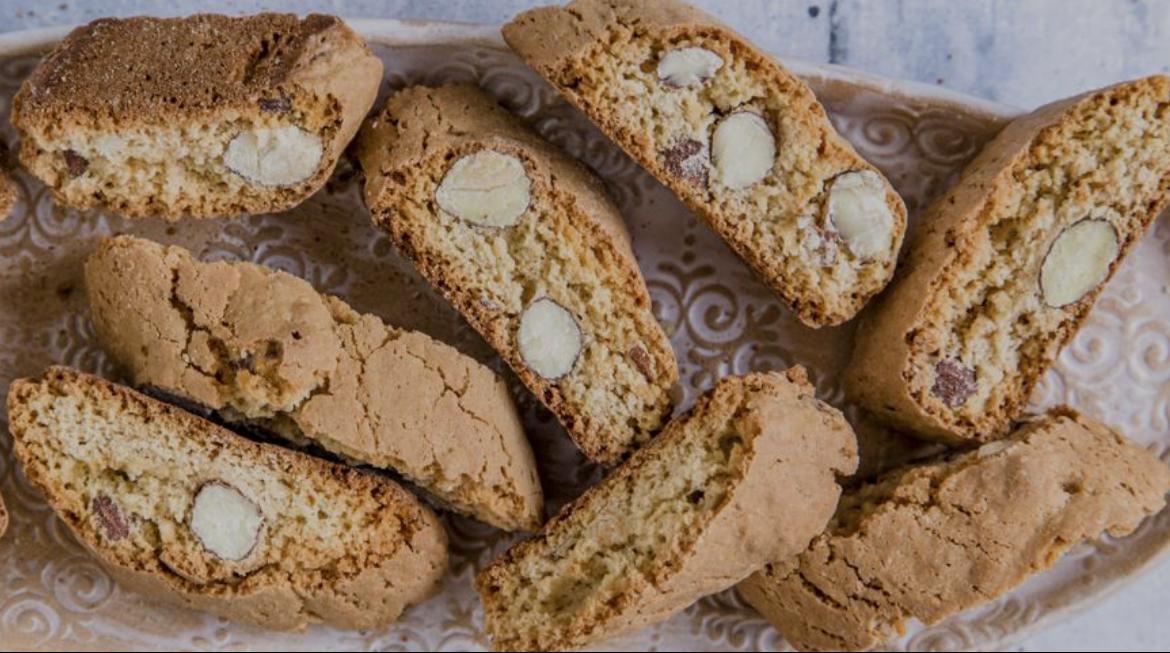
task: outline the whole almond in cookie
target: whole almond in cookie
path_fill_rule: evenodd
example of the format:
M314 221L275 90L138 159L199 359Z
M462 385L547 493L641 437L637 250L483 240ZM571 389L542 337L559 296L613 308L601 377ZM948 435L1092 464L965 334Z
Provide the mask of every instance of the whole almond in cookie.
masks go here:
M110 358L143 390L203 416L212 416L244 429L256 428L298 444L311 443L344 458L375 467L393 469L450 508L507 530L536 529L543 519L543 497L532 452L514 404L503 381L487 367L424 334L393 328L372 315L360 315L339 299L322 295L300 278L249 263L199 263L186 250L128 236L104 240L85 264L86 285L95 331ZM240 519L252 523L246 506L208 485L224 509L235 507Z
M522 162L514 156L491 150L481 150L458 159L445 174L435 193L435 199L441 209L473 224L489 227L509 227L517 222L530 205L531 181L528 177Z
M604 464L615 464L654 436L665 424L671 412L671 387L679 376L668 338L653 315L649 294L633 254L623 218L598 179L581 165L541 138L477 87L460 84L435 88L416 86L397 91L358 139L358 155L366 175L364 196L375 223L387 231L399 248L502 357L531 391L557 418L586 456ZM677 164L695 171L694 183L706 183L704 145L682 144ZM687 74L666 66L681 84L691 82Z
M847 393L878 418L919 435L958 445L1002 437L1021 413L1037 383L1078 330L1111 276L1170 200L1170 118L1163 109L1170 100L1170 77L1154 76L1112 86L1045 106L1010 123L969 166L955 186L928 208L922 222L924 229L907 257L906 270L861 327L846 378Z
M334 16L267 13L243 17L203 14L181 18L103 18L73 30L30 74L13 100L12 121L23 139L20 157L24 166L53 190L57 202L70 207L107 209L132 217L149 216L202 218L286 210L299 204L323 185L375 99L382 76L382 63L350 28Z
M839 324L850 319L891 280L906 226L906 208L889 182L838 134L810 89L775 60L711 16L677 0L575 0L564 6L539 7L519 14L502 29L508 45L633 158L707 222L805 324L815 327ZM827 203L833 216L828 220L818 213Z
M9 391L7 405L15 459L73 535L119 584L150 599L202 610L267 629L298 630L318 621L342 629L365 630L382 628L396 620L405 608L437 593L448 568L447 534L436 516L409 492L390 479L272 445L254 442L180 409L106 380L57 366L37 378L15 380ZM0 506L0 531L5 520Z

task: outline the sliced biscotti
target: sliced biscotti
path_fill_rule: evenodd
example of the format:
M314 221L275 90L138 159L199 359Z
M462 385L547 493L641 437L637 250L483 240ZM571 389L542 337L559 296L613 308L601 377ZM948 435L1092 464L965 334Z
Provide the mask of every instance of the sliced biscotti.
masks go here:
M1133 531L1144 518L1162 509L1170 486L1170 467L1098 421L1060 408L1024 426L1007 439L988 443L976 450L888 473L876 482L845 494L830 527L802 555L772 564L740 585L741 594L773 623L791 644L802 650L866 650L896 635L912 617L930 625L960 611L991 600L1053 564L1068 548L1103 535L1122 536Z
M542 523L543 502L533 454L506 386L489 368L424 334L392 328L373 315L359 315L339 299L321 295L300 278L250 263L201 263L183 249L125 236L105 240L85 263L86 283L96 334L110 356L137 386L159 390L212 410L227 422L253 425L300 443L311 442L353 461L394 469L456 510L508 530L535 529Z
M636 263L621 216L595 176L536 135L474 86L458 85L438 88L414 87L398 92L359 139L359 157L366 176L365 197L375 221L390 233L400 249L500 353L529 388L554 413L588 457L611 464L647 440L664 425L671 411L670 390L679 373L668 339L653 316L648 292Z
M374 101L381 80L382 64L361 39L337 17L319 15L263 14L243 18L204 14L183 18L100 19L73 31L34 70L13 100L12 122L22 136L21 161L53 190L57 201L68 206L108 208L128 216L205 217L284 210L295 206L321 187Z
M538 535L516 546L480 573L475 584L484 604L485 624L496 650L559 650L578 647L670 617L702 596L728 588L768 562L801 552L833 515L839 496L838 476L852 473L857 465L856 441L852 430L839 412L816 399L802 368L794 368L785 373L760 373L723 379L688 414L677 419L613 473L560 512Z
M447 567L446 535L438 519L409 493L389 479L325 462L296 452L247 440L193 415L120 386L65 368L51 368L39 379L17 380L9 390L8 407L15 454L30 481L41 489L60 518L121 584L147 595L270 628L295 629L319 621L343 628L370 629L393 622L406 607L435 593Z
M1170 78L1157 76L1122 84L1049 105L1010 124L970 165L958 183L928 209L901 276L860 330L846 385L852 397L878 416L924 436L957 443L1001 437L1029 399L1032 389L1081 325L1105 283L1167 203L1170 180Z
M813 327L836 324L849 319L890 280L906 225L905 205L884 177L839 136L809 88L753 45L710 16L681 2L654 0L577 0L564 7L544 7L522 13L502 29L509 45L635 159L709 223L805 323Z

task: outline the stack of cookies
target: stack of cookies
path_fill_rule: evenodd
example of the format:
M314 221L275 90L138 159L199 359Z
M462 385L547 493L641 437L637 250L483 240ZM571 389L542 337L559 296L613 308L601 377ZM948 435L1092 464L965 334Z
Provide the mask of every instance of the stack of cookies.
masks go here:
M7 397L15 457L64 522L126 588L266 627L292 630L317 621L355 630L384 626L444 586L448 536L434 509L453 511L506 531L532 532L480 572L475 582L492 646L499 650L571 650L666 619L703 596L734 587L801 650L863 650L884 644L914 619L930 623L1002 595L1082 541L1128 534L1166 505L1170 468L1109 427L1068 407L1023 419L1027 396L1086 317L1101 289L1170 199L1170 78L1152 76L1056 103L1011 123L927 212L899 266L908 213L892 184L838 134L808 86L751 43L703 12L675 1L578 0L522 13L502 30L514 52L716 231L800 321L815 328L848 322L871 301L848 373L850 399L893 427L949 446L948 452L868 479L851 479L859 463L856 435L841 411L823 402L802 367L722 378L687 411L675 414L676 356L652 306L622 215L597 177L472 85L402 87L368 118L383 77L381 60L337 17L276 15L100 20L73 31L31 74L12 104L22 163L65 206L175 219L286 211L319 190L352 140L372 221L485 339L586 456L609 470L601 481L547 520L537 465L508 386L491 369L449 345L367 314L289 274L248 263L206 262L184 249L126 235L104 240L83 264L94 332L131 388L61 366L13 384Z

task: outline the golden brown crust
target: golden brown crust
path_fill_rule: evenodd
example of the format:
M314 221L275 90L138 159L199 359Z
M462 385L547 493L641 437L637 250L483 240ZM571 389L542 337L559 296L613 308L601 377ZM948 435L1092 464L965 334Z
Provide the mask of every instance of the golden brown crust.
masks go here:
M930 625L962 610L990 601L1054 563L1068 548L1106 533L1119 538L1131 532L1148 516L1162 510L1170 483L1170 471L1164 463L1101 423L1067 409L1059 409L1020 429L1007 440L985 444L978 450L891 472L875 483L845 494L831 527L800 556L772 564L740 585L741 594L773 623L791 644L801 650L865 650L879 645L896 634L911 617Z
M0 495L0 537L3 537L7 529L9 518L5 503L2 495Z
M556 415L587 456L600 462L615 463L661 428L670 414L669 390L679 373L668 339L652 314L648 291L635 260L624 222L600 181L582 166L539 137L472 85L452 85L437 88L413 87L397 92L359 138L358 154L366 176L365 198L376 223L388 231L399 248L505 359L530 390ZM505 229L472 227L436 208L434 191L453 160L487 148L519 158L532 182L532 202L547 208L526 210L521 225ZM602 296L609 298L611 311L580 327L594 331L595 356L597 391L571 394L579 382L580 370L562 379L545 380L526 366L515 345L517 326L526 301L534 299L533 293L559 293L555 301L579 304L576 319L588 319L587 312L600 310ZM604 329L622 329L623 346L597 340ZM584 395L607 397L607 409L585 410ZM490 241L491 254L462 250ZM505 258L511 267L491 270ZM600 378L612 373L613 383Z
M805 249L808 236L799 219L823 208L827 184L839 174L852 171L880 172L858 155L835 130L809 87L741 36L705 12L675 0L575 0L565 6L540 7L520 14L502 29L507 44L630 155L714 228L806 325L816 327L838 324L854 316L890 280L907 221L903 201L884 178L885 201L893 220L893 238L882 254L867 262L843 263L835 233L818 232L817 242L834 244L832 262L827 264L819 251ZM694 113L727 115L746 106L765 111L773 133L778 135L779 163L774 167L785 176L774 188L752 195L762 184L747 189L750 199L711 184L704 170L701 183L692 173L683 172L668 154L677 147L675 132L683 133L685 125L665 123L663 108L683 104L685 121L699 120ZM679 89L642 88L643 79L625 79L651 70L661 51L681 45L711 49L724 56L723 70L737 69L761 87L747 90L730 81L719 81L730 86L678 101ZM637 121L634 105L654 104L653 94L662 89L663 102L647 125ZM620 68L622 88L613 80L593 74L602 65ZM702 142L691 141L697 150L706 147Z
M149 596L275 629L298 629L319 620L343 628L373 628L394 621L405 606L422 600L436 592L446 567L446 534L437 518L406 491L388 479L336 465L270 445L251 442L181 410L106 381L65 368L51 368L39 379L21 379L12 384L7 401L15 454L31 482L42 490L58 515L116 579ZM246 568L234 567L193 546L185 518L168 516L177 507L168 491L194 493L209 478L232 476L235 483L266 488L253 496L262 507L268 538L282 528L297 535L278 550L261 550ZM320 492L313 512L348 508L348 518L366 520L359 526L343 527L340 518L311 517L296 526L281 522L294 517L275 512L286 496ZM346 532L317 533L314 519L325 519L335 529L355 529L346 546L328 540ZM79 455L85 457L85 466L66 464ZM159 481L148 493L135 488ZM159 460L171 457L178 461L156 466ZM108 493L87 495L96 487ZM297 513L309 507L290 504ZM143 438L157 438L156 448Z
M288 209L304 200L323 184L373 102L381 80L382 64L359 37L335 16L264 13L247 17L201 14L183 18L104 18L73 30L33 71L13 100L12 122L22 134L21 160L26 167L53 188L58 202L79 208L106 207L130 216L207 217ZM206 197L148 195L141 187L125 193L102 185L119 168L142 157L112 158L108 167L101 160L111 153L109 137L147 139L179 129L226 123L229 137L234 124L292 124L321 137L324 150L316 173L294 185L271 188L245 182L241 193L215 193L215 186L192 184L188 194L202 190ZM174 136L192 147L212 129L197 137L193 131ZM225 144L214 142L200 157L218 159ZM73 149L57 151L65 143L85 143L84 158ZM229 175L221 168L199 169L199 174Z
M930 390L936 370L918 361L946 347L945 338L960 336L941 332L932 321L955 309L956 299L1034 277L1054 234L1028 235L1029 246L1020 246L1021 234L1001 251L993 251L993 221L1032 187L1015 181L1019 175L1062 163L1054 152L1076 138L1106 142L1123 139L1125 129L1144 129L1148 134L1108 146L1116 150L1132 147L1149 153L1151 172L1123 174L1121 181L1097 178L1123 165L1111 166L1105 154L1092 169L1076 172L1079 160L1067 165L1075 172L1055 171L1051 177L1068 176L1066 206L1109 206L1117 197L1133 201L1133 211L1112 221L1120 236L1120 253L1110 268L1106 283L1170 199L1170 158L1149 138L1169 124L1164 107L1170 105L1170 77L1156 76L1101 89L1048 105L1009 124L966 169L958 183L929 207L897 280L858 330L856 348L846 376L850 396L880 418L926 437L957 444L1003 436L1062 346L1076 334L1106 282L1101 283L1078 302L1061 309L1027 311L1020 319L1025 324L1051 319L1035 342L1014 342L1002 347L1007 351L1033 350L1021 360L995 372L1004 375L998 379L973 379L985 393L991 385L1004 399L969 415L953 412ZM1023 251L1030 254L1026 268L972 284L962 275L983 260L1006 259ZM1140 108L1142 102L1153 103L1143 120L1100 118L1098 113L1131 105ZM1081 211L1062 207L1060 198L1048 198L1060 220L1071 223L1086 217ZM1006 335L1016 325L992 319L996 330ZM963 367L978 369L980 360L962 360ZM1149 188L1136 188L1137 180L1154 179ZM985 302L978 312L997 302Z
M505 383L485 366L428 336L387 326L374 315L360 315L339 299L321 295L300 278L249 263L200 263L186 250L128 236L105 239L86 262L85 277L95 330L105 350L136 386L154 388L206 407L231 422L257 424L299 443L309 441L356 462L395 470L458 511L508 530L539 528L543 514L543 500L532 451Z
M9 216L15 205L17 198L17 189L15 181L7 170L0 168L0 222Z
M840 412L815 399L803 369L796 367L785 373L759 373L723 379L686 414L672 421L668 428L601 482L565 508L534 537L515 546L480 573L475 582L484 604L486 626L496 650L560 650L575 648L669 617L702 596L727 588L767 562L797 553L821 530L836 507L840 490L836 478L853 472L857 464L856 440Z
M18 198L18 188L10 168L15 163L10 158L9 150L6 143L0 140L0 221L4 221L11 213Z

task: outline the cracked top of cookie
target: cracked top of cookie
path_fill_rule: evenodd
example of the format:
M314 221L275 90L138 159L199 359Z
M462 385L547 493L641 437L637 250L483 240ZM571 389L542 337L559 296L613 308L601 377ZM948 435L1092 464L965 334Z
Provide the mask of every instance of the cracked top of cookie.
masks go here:
M375 316L359 314L339 299L321 294L301 278L242 261L202 263L185 250L127 236L105 240L86 262L86 284L96 333L112 360L127 372L131 382L204 407L229 423L260 429L299 444L313 443L342 458L394 470L459 511L505 529L536 528L542 519L543 501L532 452L505 383L489 368L429 336L388 326Z
M913 618L931 625L956 612L990 601L1052 564L1071 547L1106 533L1120 537L1133 531L1146 517L1163 509L1170 486L1170 472L1164 463L1101 422L1060 407L1018 429L1009 438L985 444L979 448L890 471L875 482L844 494L833 521L802 555L772 564L740 586L745 598L781 630L788 641L799 650L867 650L883 643Z
M203 14L182 18L102 18L73 30L41 63L24 84L13 104L24 121L70 113L116 120L136 120L204 112L218 112L228 107L244 105L264 110L277 110L288 103L289 83L296 74L327 59L331 52L356 48L369 53L363 41L337 17L315 14L302 19L293 14L267 13L244 17Z

